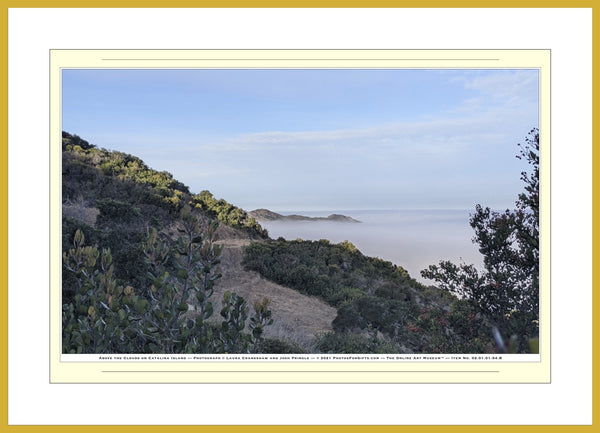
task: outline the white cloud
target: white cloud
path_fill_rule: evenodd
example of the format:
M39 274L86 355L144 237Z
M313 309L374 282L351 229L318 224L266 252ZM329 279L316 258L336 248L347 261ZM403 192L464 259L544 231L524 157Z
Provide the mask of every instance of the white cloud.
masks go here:
M538 70L516 70L514 71L502 71L475 77L471 82L466 84L466 88L473 88L491 95L496 98L503 98L509 100L519 99L532 100L536 100L538 83Z
M522 70L475 71L454 77L451 81L462 83L465 89L475 90L481 95L465 100L463 107L467 107L471 106L481 108L484 104L515 107L525 105L538 104L539 94L539 71L532 69L526 69Z
M333 151L356 152L387 151L396 154L429 155L442 154L447 155L460 153L486 142L489 147L500 143L504 140L514 140L516 135L521 138L537 121L536 113L527 113L528 109L498 107L485 111L481 110L477 115L463 116L409 123L399 122L380 125L369 128L326 131L307 131L299 132L269 131L261 133L245 134L200 146L201 150L208 153L239 152L290 152L308 150L315 152L326 152Z

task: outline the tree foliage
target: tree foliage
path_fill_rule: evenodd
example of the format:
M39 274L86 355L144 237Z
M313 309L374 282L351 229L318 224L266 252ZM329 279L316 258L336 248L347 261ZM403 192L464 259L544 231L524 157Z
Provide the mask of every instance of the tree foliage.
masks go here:
M62 223L63 236L62 251L66 252L70 247L76 231L81 230L89 244L97 247L99 251L110 249L115 279L121 286L144 287L150 284L148 274L149 266L142 248L148 227L159 229L170 227L180 219L184 208L189 205L194 206L195 213L207 220L219 216L208 211L199 209L187 186L173 178L169 172L152 170L139 158L125 153L100 149L77 136L63 131L62 174L63 205L69 208L78 210L64 215ZM221 215L219 221L223 224L242 226L250 238L259 238L266 236L266 232L256 221L234 215L244 214L242 210L229 205L229 213ZM74 277L71 273L63 271L63 280L68 282ZM72 294L67 283L64 294L68 301ZM212 196L207 190L203 196Z
M443 261L421 272L423 276L436 281L440 287L468 300L474 309L486 319L488 326L497 328L503 336L514 336L518 339L518 351L528 351L529 339L538 336L539 312L539 130L532 129L523 145L519 144L520 151L516 158L526 160L532 171L521 173L521 180L525 183L524 191L518 195L515 209L502 212L493 211L488 207L476 206L475 213L471 215L470 224L476 233L473 240L478 246L483 258L484 269L481 273L472 265L462 263L457 265L448 261Z
M314 241L295 240L290 242L281 238L275 241L254 242L244 249L243 264L247 270L257 271L266 278L309 295L317 296L334 307L340 307L366 294L371 294L384 283L393 287L395 294L404 293L403 298L410 298L411 288L421 288L421 285L411 278L405 269L383 260L365 256L352 244L347 241L337 244L333 244L326 240Z
M226 293L221 312L222 320L219 327L207 320L213 315L212 295L215 283L221 276L216 270L222 248L215 244L216 221L205 228L188 207L183 209L179 229L180 236L173 246L161 238L155 228L150 231L142 247L149 269L150 284L146 287L136 288L119 284L114 275L114 266L110 250L85 245L85 237L79 229L75 233L73 247L63 253L63 270L70 275L63 290L72 294L63 305L63 353L246 353L259 350L263 337L263 329L272 323L268 299L256 304L254 313L250 319L250 332L244 332L249 316L246 301L235 293ZM196 312L188 312L191 305Z
M268 238L268 234L267 230L262 228L257 221L244 210L229 203L223 199L216 199L209 191L205 190L192 196L190 203L196 208L205 211L212 217L217 219L225 224L235 228L241 229L249 233L258 235L261 238Z
M402 348L397 344L393 342L381 339L374 328L368 327L363 334L349 334L330 332L320 335L317 341L317 348L321 353L330 354L356 354L375 353L379 354L390 353L402 353Z
M172 173L150 169L140 158L122 152L100 149L75 135L63 132L63 159L62 163L63 193L63 202L76 201L78 197L97 207L104 205L105 210L111 211L103 200L112 200L111 207L130 205L131 209L138 209L141 225L146 222L165 226L179 218L179 214L184 207L189 205L226 225L241 229L255 238L268 238L268 232L243 210L221 199L215 199L209 191L203 191L199 194L192 194L187 186L172 177Z
M282 238L277 240L252 243L244 249L243 263L247 269L257 271L265 278L312 296L318 297L336 308L337 315L332 324L333 332L325 334L317 340L317 350L323 353L397 353L401 352L440 353L442 349L447 352L480 353L489 349L489 339L479 335L478 325L482 320L469 310L452 295L433 287L426 287L411 278L405 269L383 260L365 256L349 241L333 244L327 240L313 241L295 240L290 242ZM463 326L466 320L471 326ZM440 318L431 322L431 317Z

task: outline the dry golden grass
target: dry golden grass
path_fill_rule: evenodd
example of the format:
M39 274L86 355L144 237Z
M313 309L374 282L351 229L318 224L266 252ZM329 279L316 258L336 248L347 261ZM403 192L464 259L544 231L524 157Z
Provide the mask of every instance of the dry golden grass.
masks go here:
M223 275L216 283L212 301L215 308L215 315L218 320L222 297L225 291L235 292L246 300L249 306L249 313L252 314L252 306L255 301L262 301L265 297L271 300L271 310L273 314L274 323L265 330L265 337L276 338L297 344L309 351L313 349L317 334L333 330L331 324L337 313L336 309L316 298L304 295L292 289L276 284L261 277L257 272L244 270L241 262L243 257L242 247L249 244L251 240L243 239L226 239L219 242L225 246L221 256L220 271Z
M94 226L96 222L96 218L99 213L99 209L92 207L87 207L80 203L76 203L72 204L62 204L62 215L68 217L80 220L92 226Z
M267 280L254 271L245 271L241 263L243 257L242 248L251 242L245 233L221 224L217 230L218 242L224 246L219 267L222 277L216 281L212 302L215 310L211 321L220 322L221 302L226 291L235 292L246 300L249 307L249 316L253 313L253 305L256 301L261 302L265 297L271 299L270 308L273 314L274 324L265 328L265 337L278 339L296 344L309 352L313 351L317 335L332 330L332 322L337 314L337 310L317 298L304 295L292 289L277 284ZM81 202L63 204L63 216L75 218L94 226L99 212L98 208L87 207ZM162 231L174 240L178 235L175 224ZM190 311L190 316L194 315L194 311Z

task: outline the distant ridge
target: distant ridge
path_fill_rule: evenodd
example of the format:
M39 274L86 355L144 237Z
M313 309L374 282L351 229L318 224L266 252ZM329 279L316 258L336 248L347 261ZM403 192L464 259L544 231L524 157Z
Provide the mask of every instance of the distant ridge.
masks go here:
M326 217L311 217L300 215L284 215L265 209L257 209L252 211L248 212L249 215L257 220L268 221L326 221L338 222L360 223L360 221L348 216L337 214L332 214Z

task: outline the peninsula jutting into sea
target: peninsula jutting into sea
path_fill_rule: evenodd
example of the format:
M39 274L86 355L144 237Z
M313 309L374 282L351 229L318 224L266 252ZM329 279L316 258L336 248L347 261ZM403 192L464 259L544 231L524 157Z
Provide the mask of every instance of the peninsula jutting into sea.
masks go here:
M312 217L294 214L292 215L284 215L265 209L257 209L252 211L248 212L249 215L259 221L330 221L339 222L358 223L362 222L351 217L339 214L332 214L326 217Z

